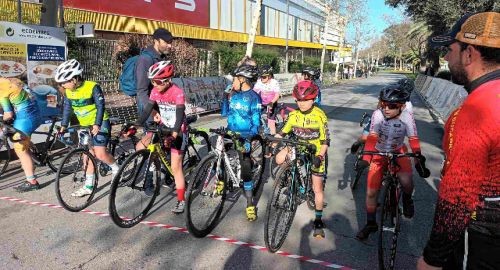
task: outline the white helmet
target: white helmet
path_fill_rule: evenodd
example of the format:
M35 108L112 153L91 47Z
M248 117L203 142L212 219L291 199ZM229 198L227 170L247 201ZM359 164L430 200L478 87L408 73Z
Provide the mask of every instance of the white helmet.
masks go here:
M163 79L172 77L174 74L174 67L171 61L159 61L151 66L148 71L148 78L151 79Z
M81 74L83 71L83 69L80 63L75 59L71 59L59 65L55 72L55 81L59 83L65 82L70 80L76 76Z

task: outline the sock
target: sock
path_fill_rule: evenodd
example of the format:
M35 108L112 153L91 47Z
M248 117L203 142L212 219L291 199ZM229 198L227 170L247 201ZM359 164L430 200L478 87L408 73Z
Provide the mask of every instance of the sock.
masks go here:
M116 174L118 172L119 168L119 167L116 162L112 162L114 163L108 165L111 169L113 174Z
M30 176L26 176L26 181L30 182L28 183L34 184L38 183L36 177L37 179L36 175L32 175Z
M315 214L316 220L321 220L323 212L323 210L319 210L315 209Z
M176 189L177 195L177 200L180 201L184 201L185 199L185 189L183 188L181 189Z
M85 187L89 189L93 189L94 175L92 174L90 175L86 175L85 180Z
M253 182L251 181L245 181L244 184L244 193L247 200L247 207L253 206L253 190L252 192L253 186Z

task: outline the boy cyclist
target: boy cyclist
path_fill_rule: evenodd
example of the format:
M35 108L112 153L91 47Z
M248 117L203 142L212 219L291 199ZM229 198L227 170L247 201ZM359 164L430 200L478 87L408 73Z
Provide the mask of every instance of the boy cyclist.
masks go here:
M262 100L262 105L266 107L267 111L268 126L270 130L270 134L272 135L276 134L276 129L275 120L276 114L277 102L280 97L280 86L278 81L274 79L272 69L272 67L268 65L264 65L260 70L260 77L253 89L257 94L259 94Z
M302 70L302 74L303 80L312 81L318 88L318 94L314 101L317 105L321 107L321 97L320 80L319 82L320 75L320 71L319 69L315 69L311 67L307 67Z
M304 80L296 84L293 90L293 96L297 103L299 109L291 112L283 128L276 137L280 138L289 133L295 134L299 140L308 142L316 146L316 152L313 160L312 175L313 188L315 196L315 219L313 225L314 228L313 237L325 238L324 229L324 224L322 218L324 204L323 179L325 172L325 163L324 159L328 149L330 141L328 125L328 120L324 112L313 103L318 94L319 89L312 81ZM285 161L290 150L285 148L276 155L276 163L281 164Z
M172 133L166 140L170 146L171 152L171 168L175 183L177 196L177 202L175 206L172 210L173 213L179 214L184 212L185 204L185 180L182 165L184 152L187 146L188 138L185 111L185 95L183 90L171 82L174 74L174 65L169 61L161 61L152 65L149 69L148 76L154 86L151 92L148 103L144 105L144 110L138 121L140 125L144 125L151 113L155 121L160 123L168 128L172 128ZM150 144L152 137L152 133L147 133L136 146L137 150L143 149Z
M365 151L373 151L403 153L407 152L407 148L404 143L405 137L408 137L410 146L413 153L421 154L421 152L419 140L413 115L407 110L405 110L405 103L409 97L407 92L397 88L384 88L380 94L380 106L372 115L369 134L366 141L365 147ZM380 156L376 156L366 155L362 158L367 162L371 162L368 174L366 200L367 223L356 235L357 239L362 240L367 239L370 233L377 231L378 227L376 221L377 196L381 185L382 174L387 167L387 158ZM403 213L405 217L412 218L414 214L414 206L412 198L413 189L412 172L411 162L410 158L399 158L398 161L400 168L398 175L403 191L402 197L403 205Z
M253 200L253 195L252 162L250 154L251 148L251 138L258 134L260 126L261 108L261 100L258 94L251 89L258 78L258 70L255 66L247 65L242 65L234 70L233 75L234 76L231 95L229 100L228 123L228 130L239 133L244 140L244 144L239 154L241 170L241 177L244 183L244 194L247 201L246 214L248 221L253 221L257 219L256 209ZM217 188L223 187L224 182L220 181Z
M101 88L96 82L85 80L81 76L83 69L77 60L71 59L59 65L55 72L55 80L65 91L65 99L63 111L63 118L61 122L61 128L59 132L63 133L68 126L71 114L75 114L81 126L89 126L91 132L93 143L93 148L90 152L98 159L109 165L112 171L112 179L120 169L115 161L114 157L108 152L106 147L110 137L111 127L108 115L105 109L105 102L103 92ZM87 169L84 186L70 194L75 197L83 197L91 194L93 190L94 174L94 168L91 164Z
M25 89L26 85L19 79L12 79L0 78L0 104L3 110L3 120L6 121L14 120L13 127L22 132L24 136L18 133L14 134L13 140L23 139L22 141L14 143L14 149L16 154L19 158L26 177L26 182L14 188L19 192L25 192L38 189L40 188L36 178L35 171L29 148L31 134L36 130L41 123L40 113L36 102Z

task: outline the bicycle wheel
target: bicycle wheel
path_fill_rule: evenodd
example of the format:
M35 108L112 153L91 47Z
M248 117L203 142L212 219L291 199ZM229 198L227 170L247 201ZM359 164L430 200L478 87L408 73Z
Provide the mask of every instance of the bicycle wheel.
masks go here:
M62 161L67 154L72 148L53 138L51 141L46 153L47 155L46 161L48 166L52 171L57 172L60 167L61 167ZM69 138L72 143L77 146L78 140L78 136L76 132L71 133ZM66 173L71 173L70 171ZM67 172L62 172L65 173Z
M214 229L218 222L223 209L226 193L226 188L227 182L224 178L224 173L226 169L224 163L222 162L219 175L217 175L217 162L218 158L215 153L211 153L203 159L193 173L192 181L189 183L186 195L186 225L190 233L194 236L199 238L204 237ZM224 182L224 187L220 193L217 192L217 183L219 180Z
M71 151L62 160L61 165L57 172L55 183L55 189L57 198L60 204L68 211L77 212L82 210L90 204L97 190L98 180L97 169L97 163L93 155L85 149L79 148ZM94 169L90 172L95 176L92 184L93 188L91 194L79 197L74 195L77 190L85 186L86 176L91 163Z
M143 220L153 205L156 197L159 193L160 185L160 164L158 156L147 149L143 149L129 156L124 162L111 184L109 202L109 210L110 216L114 223L120 227L125 228L129 228L134 226Z
M293 221L297 209L296 192L291 173L292 168L289 164L279 169L273 188L273 192L267 206L264 233L265 244L269 251L273 253L277 251L283 245Z
M11 156L10 155L10 146L6 138L4 138L4 139L0 141L0 176L5 172L9 164Z
M211 146L207 132L195 130L189 134L188 145L184 153L183 164L183 171L187 180L190 173L192 173L203 157L201 153L209 153L211 150Z
M255 196L261 186L263 172L265 168L265 161L264 157L265 153L265 145L263 141L260 136L256 136L258 137L253 138L251 142L252 149L251 150L251 157L253 165L252 167L253 189L253 193Z
M398 205L399 201L396 195L396 186L392 184L390 180L385 179L381 189L380 198L383 200L381 204L379 235L378 251L379 263L379 269L394 269L398 237L400 229L400 216L401 214Z
M350 183L351 190L355 190L357 187L357 185L364 171L364 168L360 168L358 165L361 158L359 155L354 165L355 176L353 180L352 177Z

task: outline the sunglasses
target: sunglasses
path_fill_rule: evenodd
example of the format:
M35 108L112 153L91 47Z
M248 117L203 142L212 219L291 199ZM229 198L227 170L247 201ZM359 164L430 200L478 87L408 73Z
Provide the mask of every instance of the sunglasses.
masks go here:
M392 110L401 108L402 104L396 103L389 103L383 102L381 105L384 110L386 107Z
M162 85L169 81L170 79L168 78L166 79L155 79L151 80L152 84L157 85Z
M264 75L259 78L264 79L266 79L270 77L271 76L265 75Z

